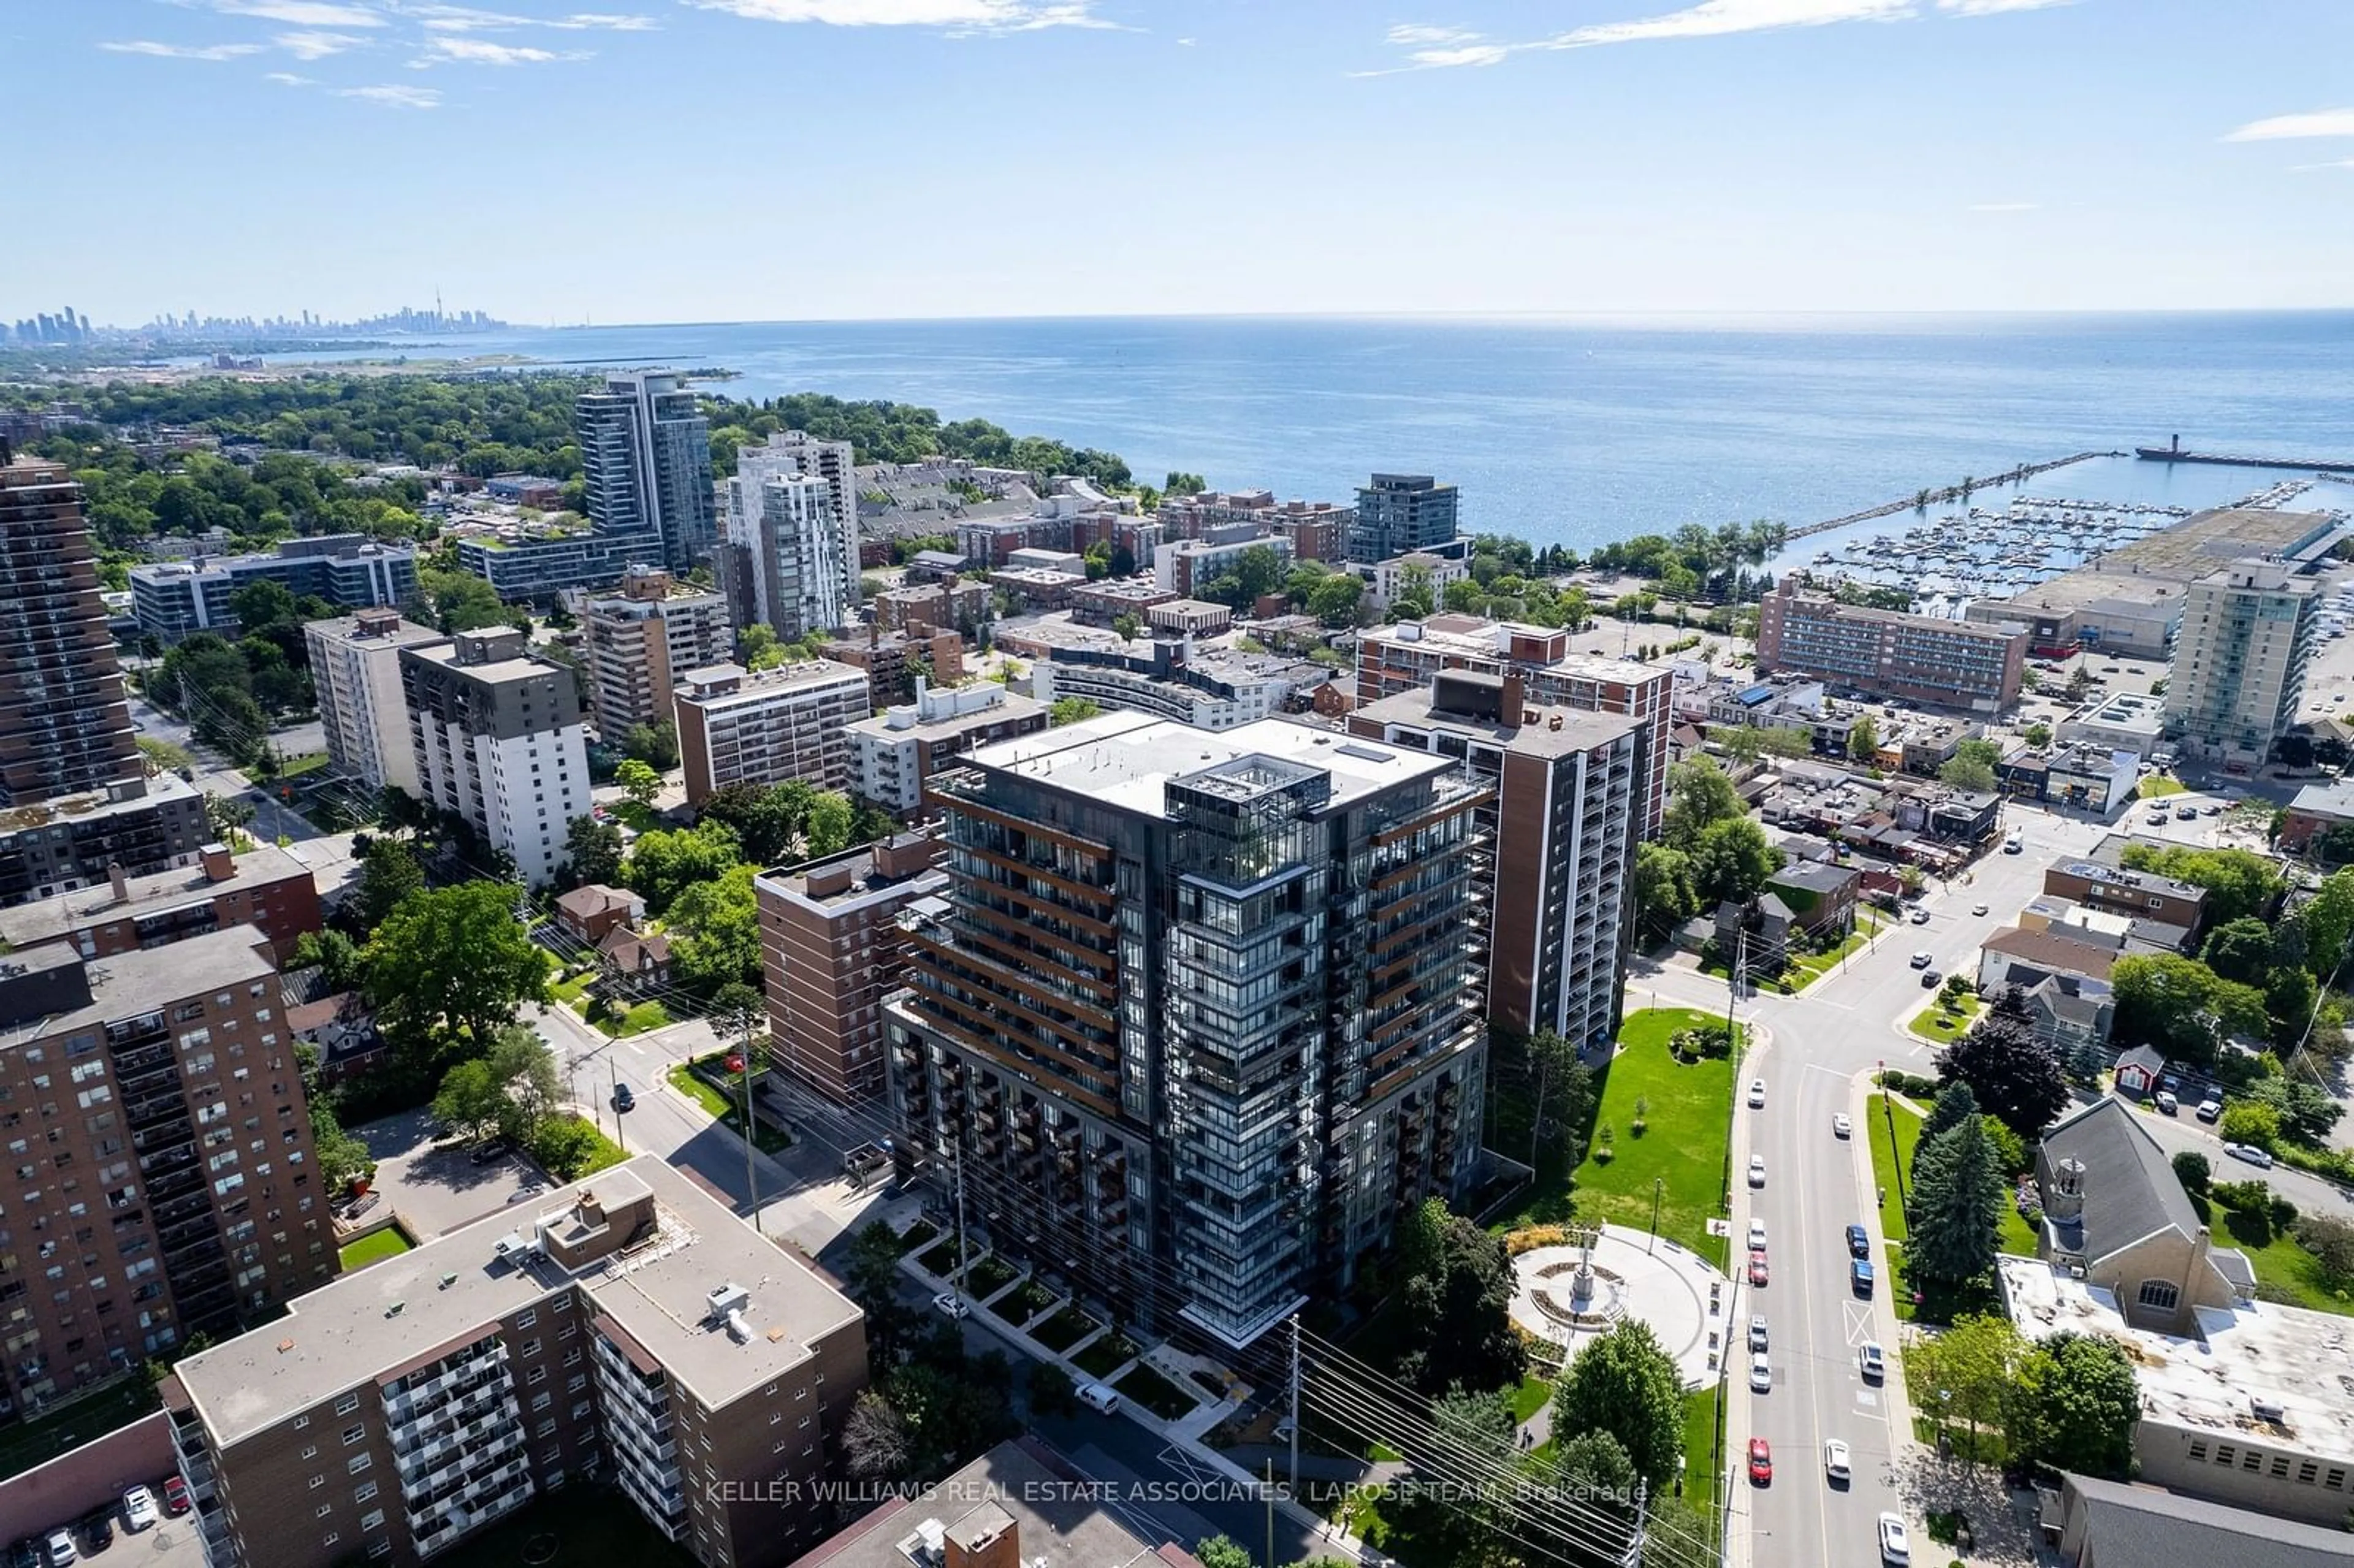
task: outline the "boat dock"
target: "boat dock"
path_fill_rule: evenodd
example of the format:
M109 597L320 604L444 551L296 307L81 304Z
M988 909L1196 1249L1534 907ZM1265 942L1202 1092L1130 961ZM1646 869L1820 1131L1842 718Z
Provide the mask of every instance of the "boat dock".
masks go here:
M1901 513L1925 509L1930 505L1951 503L1967 499L1966 488L1958 484L1921 493L1876 507L1789 530L1785 538L1795 540ZM2020 482L2048 471L2101 457L2123 457L2123 452L2085 451L2052 461L2028 465L1973 481L1970 489Z
M2183 450L2178 434L2168 448L2137 447L2135 456L2144 461L2301 471L2320 473L2354 473L2354 460L2296 460L2258 456L2204 453Z

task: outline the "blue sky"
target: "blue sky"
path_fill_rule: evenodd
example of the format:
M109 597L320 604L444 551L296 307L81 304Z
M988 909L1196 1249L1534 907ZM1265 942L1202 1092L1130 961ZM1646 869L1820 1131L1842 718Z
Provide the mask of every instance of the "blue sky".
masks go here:
M0 252L0 317L71 303L96 320L133 323L162 312L358 314L442 298L527 323L1214 312L1669 312L2354 306L2354 5L2346 0L485 0L481 7L386 0L47 0L0 9L19 164L13 198L55 200L58 222L37 235L20 217Z

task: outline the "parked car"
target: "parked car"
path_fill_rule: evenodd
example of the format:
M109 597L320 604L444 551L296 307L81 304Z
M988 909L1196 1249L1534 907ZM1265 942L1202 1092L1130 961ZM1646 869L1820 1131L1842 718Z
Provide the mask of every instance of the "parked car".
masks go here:
M1766 1087L1765 1079L1757 1078L1751 1081L1747 1093L1747 1104L1752 1108L1763 1108L1766 1100Z
M476 1146L470 1154L471 1162L478 1165L486 1164L504 1157L513 1150L513 1143L508 1139L503 1137L488 1139Z
M2177 1096L2171 1091L2162 1090L2156 1096L2155 1102L2156 1107L2160 1113L2170 1117L2178 1113L2179 1102Z
M2196 821L2199 815L2197 809L2188 804L2176 809L2175 816L2178 821Z
M2007 839L2002 846L2004 854L2019 854L2023 853L2023 842L2017 838Z
M107 1550L113 1543L114 1531L111 1508L93 1513L84 1518L80 1526L80 1541L84 1556L95 1555Z
M1921 980L1923 988L1934 990L1941 984L1944 977L1939 971L1933 968L1923 971Z
M956 1292L943 1292L934 1297L934 1305L938 1310L951 1319L960 1320L970 1317L970 1308Z
M1763 1352L1752 1354L1749 1374L1749 1385L1754 1392L1769 1393L1772 1387L1772 1373L1768 1357Z
M1911 967L1916 969L1926 969L1934 961L1933 955L1925 949L1914 952L1910 960Z
M1858 1358L1860 1374L1868 1382L1881 1382L1885 1376L1885 1361L1882 1348L1875 1341L1867 1341L1859 1348Z
M1750 1254L1747 1271L1748 1283L1754 1287L1766 1287L1769 1280L1767 1255L1764 1251Z
M1852 1291L1859 1297L1869 1298L1873 1294L1874 1274L1872 1266L1868 1260L1858 1258L1850 1262L1850 1280Z
M1909 1538L1902 1518L1893 1512L1882 1512L1877 1520L1878 1543L1882 1560L1891 1568L1909 1568Z
M1845 1238L1850 1256L1854 1258L1867 1258L1870 1253L1870 1236L1864 1226L1859 1223L1850 1223L1846 1226Z
M2211 1124L2218 1121L2223 1108L2220 1100L2211 1096L2200 1103L2195 1111L2196 1118L2202 1122Z
M135 1485L123 1493L122 1501L124 1521L127 1530L135 1532L151 1528L160 1521L161 1512L153 1490L143 1485Z
M188 1512L193 1504L186 1481L175 1475L165 1478L163 1489L163 1499L165 1512L175 1517Z
M1985 916L1988 911L1988 905L1982 901L1972 904L1972 914L1976 916Z
M1916 925L1927 925L1930 920L1930 914L1925 908L1917 906L1911 911L1909 917L1911 923Z
M22 1537L13 1542L10 1546L7 1559L8 1568L44 1568L39 1543L33 1537Z
M1767 1237L1766 1224L1762 1218L1753 1217L1749 1222L1747 1233L1748 1250L1758 1253L1766 1249Z
M50 1568L63 1568L79 1561L79 1553L72 1533L61 1527L48 1532L45 1542L45 1548Z
M1749 1186L1755 1189L1763 1187L1766 1182L1766 1166L1763 1155L1753 1155L1749 1160L1747 1179Z
M1835 1485L1841 1485L1849 1481L1851 1476L1850 1449L1842 1440L1829 1439L1824 1443L1824 1460L1827 1480Z
M2222 1147L2227 1155L2264 1169L2270 1169L2274 1163L2273 1154L2260 1147L2251 1144L2226 1142Z
M1751 1316L1748 1327L1748 1347L1754 1352L1761 1352L1769 1350L1767 1319L1762 1313Z
M1771 1451L1768 1440L1763 1437L1754 1437L1749 1441L1747 1462L1749 1478L1753 1484L1760 1486L1770 1484L1773 1473Z
M1851 1118L1846 1113L1835 1113L1831 1122L1835 1138L1844 1139L1850 1138L1852 1129Z

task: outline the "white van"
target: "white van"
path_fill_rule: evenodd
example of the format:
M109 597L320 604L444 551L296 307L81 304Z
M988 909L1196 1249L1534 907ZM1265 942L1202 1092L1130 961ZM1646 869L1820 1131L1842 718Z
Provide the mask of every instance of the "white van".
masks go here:
M1106 1415L1116 1414L1119 1408L1120 1397L1113 1389L1100 1383L1088 1383L1078 1387L1076 1392L1077 1398L1090 1408Z

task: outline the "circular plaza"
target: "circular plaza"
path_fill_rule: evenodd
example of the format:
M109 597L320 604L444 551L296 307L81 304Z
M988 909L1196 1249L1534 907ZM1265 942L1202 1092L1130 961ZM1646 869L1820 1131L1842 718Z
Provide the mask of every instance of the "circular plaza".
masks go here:
M1738 1338L1733 1320L1734 1285L1715 1266L1677 1244L1619 1225L1608 1224L1575 1234L1564 1244L1534 1247L1514 1256L1515 1290L1511 1310L1513 1320L1532 1335L1560 1346L1574 1359L1586 1339L1629 1317L1646 1323L1663 1350L1675 1360L1688 1390L1713 1381Z

